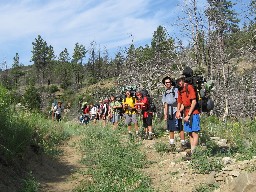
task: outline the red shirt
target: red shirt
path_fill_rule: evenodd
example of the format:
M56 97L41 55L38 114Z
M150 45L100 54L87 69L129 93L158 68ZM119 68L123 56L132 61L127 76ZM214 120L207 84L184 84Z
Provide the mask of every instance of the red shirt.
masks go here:
M136 109L141 109L143 113L143 118L146 118L147 117L149 112L147 111L149 106L149 101L147 97L143 97L141 100L137 100L137 101L135 105L136 105ZM142 103L145 105L142 105L136 104L138 103Z
M196 93L192 85L184 83L183 89L180 91L178 91L178 103L183 104L185 108L184 111L186 116L189 111L190 107L192 103L192 100L196 99ZM198 109L194 109L193 113L191 114L199 114L199 113Z
M90 108L88 107L86 107L83 112L85 114L89 114L90 110Z

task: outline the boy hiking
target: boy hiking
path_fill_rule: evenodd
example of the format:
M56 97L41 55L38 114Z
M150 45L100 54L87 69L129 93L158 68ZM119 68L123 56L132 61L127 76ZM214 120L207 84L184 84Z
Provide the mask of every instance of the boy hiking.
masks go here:
M139 114L142 114L143 120L143 125L145 132L144 140L145 139L151 140L153 139L152 126L153 112L149 111L149 101L147 97L143 95L143 93L139 91L139 92L136 93L137 99L136 104L136 108Z
M56 106L54 106L54 110L55 116L57 121L60 122L61 120L61 114L63 110L62 103L63 102L59 101L58 102Z
M181 112L184 112L184 131L189 133L191 149L191 152L187 154L189 156L193 153L195 149L198 144L199 137L198 133L200 130L200 120L199 111L196 106L197 103L196 98L196 93L193 86L187 83L185 83L185 79L182 77L177 80L178 86L179 86L178 97L178 107L177 111L176 116L177 119L181 118Z
M136 100L134 97L131 97L131 93L128 89L126 92L126 97L123 101L123 107L124 111L125 123L128 127L128 131L129 137L132 137L131 125L133 122L135 129L137 137L139 132L138 130L138 126L137 119L136 110L135 106Z
M111 123L113 124L113 128L115 131L116 127L117 129L118 123L120 120L120 113L122 108L122 104L118 101L117 101L115 96L113 95L111 95L110 98L110 105L109 103L110 108L109 117L111 121Z
M185 148L185 136L182 125L182 121L181 116L178 118L176 118L177 107L178 89L174 87L173 81L170 77L166 76L167 77L163 78L162 82L165 86L166 89L162 97L162 102L164 106L164 120L167 121L167 129L169 132L169 141L171 148L172 152L173 151L176 149L175 144L174 133L175 131L179 132L180 137L181 141L181 150L184 150Z

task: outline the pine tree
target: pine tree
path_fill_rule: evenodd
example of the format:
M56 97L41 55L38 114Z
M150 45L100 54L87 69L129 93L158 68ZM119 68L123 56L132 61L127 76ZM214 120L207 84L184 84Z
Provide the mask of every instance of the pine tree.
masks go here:
M55 57L53 47L47 45L46 41L44 41L40 35L37 36L39 37L35 39L35 42L32 42L33 48L32 53L32 57L31 59L34 63L35 69L36 67L36 71L38 78L38 80L39 82L42 77L41 84L43 84L45 79L45 74L47 71L48 65L49 65L51 61L53 61Z

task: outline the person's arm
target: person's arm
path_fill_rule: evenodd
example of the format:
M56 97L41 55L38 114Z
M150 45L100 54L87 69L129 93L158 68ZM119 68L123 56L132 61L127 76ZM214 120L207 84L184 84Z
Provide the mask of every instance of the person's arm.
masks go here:
M184 107L184 105L182 103L181 94L178 90L177 94L178 92L177 103L177 107L176 118L179 119L181 118L181 112L183 111Z
M168 114L168 104L166 103L164 103L164 120L167 120Z
M193 116L193 112L195 108L196 104L196 99L193 99L191 103L191 106L188 113L186 115L184 119L184 121L188 121L191 116L192 114Z

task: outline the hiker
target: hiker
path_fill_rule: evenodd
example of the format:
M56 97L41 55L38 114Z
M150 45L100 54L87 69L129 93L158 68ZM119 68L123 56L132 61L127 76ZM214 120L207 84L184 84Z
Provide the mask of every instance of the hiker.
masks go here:
M90 107L87 102L83 102L82 106L81 110L82 108L82 115L80 117L80 122L83 124L88 124L90 120Z
M99 101L98 113L97 111L99 120L102 120L102 116L103 108L104 104L103 106L103 102L104 101L100 100Z
M91 104L90 107L90 118L94 123L95 125L96 123L97 113L98 109L97 109L96 105Z
M191 84L185 83L185 81L184 77L182 77L177 80L178 88L179 86L178 97L178 105L177 107L176 118L179 119L181 118L181 113L184 112L184 131L189 133L191 149L190 153L186 154L190 157L193 153L195 149L198 144L199 138L198 132L200 131L200 120L199 111L196 106L197 103L196 98L196 92Z
M145 95L140 91L139 90L136 94L137 98L136 104L136 108L139 114L142 114L143 120L143 125L145 133L144 138L145 139L151 140L153 139L152 126L153 112L149 110L149 101L147 96Z
M60 122L61 120L61 114L63 110L62 103L63 102L59 101L58 102L56 106L54 106L54 110L55 116L57 121Z
M82 113L86 115L89 115L90 111L90 107L87 102L84 102L82 105Z
M176 117L177 107L178 89L174 87L174 83L172 78L168 76L167 76L162 79L162 83L164 84L166 89L162 96L162 102L164 106L164 120L167 121L167 129L169 132L169 141L171 148L173 152L176 148L174 134L175 132L179 132L181 144L181 150L184 150L186 145L185 144L185 136L182 125L182 121L181 117L177 119Z
M105 127L107 122L107 119L109 111L109 99L107 98L106 97L103 101L102 115L103 127Z
M113 128L114 130L117 129L118 125L118 123L120 120L120 113L122 108L122 104L118 101L117 101L115 96L113 95L111 95L110 98L110 102L109 106L110 108L109 117L111 121L112 125L113 123Z
M129 137L132 137L132 133L131 128L132 128L131 124L133 123L135 128L136 134L137 137L139 133L138 128L138 126L136 113L135 102L136 104L136 99L135 97L131 97L131 93L130 90L128 90L125 92L126 96L125 99L123 101L123 107L124 111L125 123L128 127L128 131Z
M52 119L54 122L55 116L56 115L54 109L56 105L57 107L57 103L55 99L51 106L51 113Z

